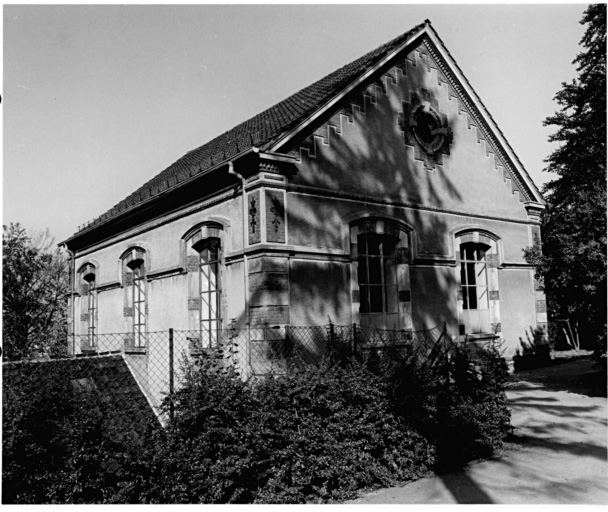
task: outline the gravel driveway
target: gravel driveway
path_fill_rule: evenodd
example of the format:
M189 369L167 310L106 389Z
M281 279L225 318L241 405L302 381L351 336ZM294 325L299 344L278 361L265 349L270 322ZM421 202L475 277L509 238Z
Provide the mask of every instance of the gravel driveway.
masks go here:
M492 459L472 464L464 471L422 479L402 486L384 489L367 494L349 503L479 504L608 504L608 468L607 453L608 411L606 398L567 392L550 385L544 386L539 378L510 383L507 394L511 408L516 441L510 444L502 455ZM563 372L565 368L550 368L544 373Z

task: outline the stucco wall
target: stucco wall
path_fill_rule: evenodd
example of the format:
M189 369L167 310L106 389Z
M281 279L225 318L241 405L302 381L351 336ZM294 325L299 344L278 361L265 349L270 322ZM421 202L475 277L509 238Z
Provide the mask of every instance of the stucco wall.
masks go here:
M146 251L146 272L149 277L147 302L149 310L148 319L148 331L158 331L170 328L188 330L187 309L187 286L182 237L196 225L211 219L224 223L225 240L224 257L242 248L241 200L240 196L203 210L194 212L154 227L154 221L136 229L137 233L118 236L115 242L106 243L99 249L86 251L77 255L76 264L77 271L85 262L93 262L97 270L96 283L98 290L99 332L127 332L131 330L131 319L123 316L124 290L121 285L121 268L120 257L128 249L137 245ZM239 265L229 265L224 268L224 288L236 287L235 291L242 290L242 271ZM231 304L228 314L239 316L239 307ZM78 321L80 299L76 298L76 316ZM168 274L158 276L159 272Z
M518 194L512 194L512 180L506 180L503 165L495 156L493 148L484 140L469 109L455 95L444 79L438 81L438 69L427 65L428 59L416 51L410 54L411 62L403 56L398 61L405 64L407 75L394 67L390 72L397 80L385 79L386 93L378 86L369 87L365 99L360 94L353 99L363 106L351 108L353 98L347 98L342 105L343 111L351 114L334 116L327 124L334 125L315 131L323 137L309 137L301 146L302 162L292 183L389 200L407 202L486 215L490 213L494 216L525 219L526 213ZM444 116L454 138L449 145L449 154L441 155L441 165L425 163L426 156L415 143L408 141L400 124L404 112L403 103L412 103L412 93L420 94L424 90L440 115Z
M533 284L533 273L529 270L512 270L504 269L499 272L501 316L502 320L503 337L507 356L512 358L516 349L520 347L520 339L527 340L526 334L530 335L530 330L536 326L535 299Z
M414 330L429 329L447 323L449 335L456 335L458 331L457 323L455 276L455 271L453 267L422 267L412 266L410 272L412 287L412 307Z
M348 264L339 262L325 262L321 261L292 259L290 267L290 296L291 302L290 313L292 325L327 325L329 318L334 324L345 325L352 323L352 316Z
M529 220L520 194L495 155L495 148L487 143L472 111L455 94L428 56L416 51L400 57L403 69L388 70L392 77L369 87L365 95L349 97L336 107L341 112L328 119L328 123L294 149L303 157L286 177L275 177L272 187L262 179L250 186L247 224L251 265L247 278L257 322L263 325L265 315L279 323L298 325L325 325L330 317L335 324L350 324L353 320L350 274L350 249L349 224L359 218L369 216L393 218L411 236L411 306L414 329L430 328L447 321L451 335L458 333L455 234L465 229L487 230L498 240L501 325L511 354L519 340L535 322L534 296L529 270L523 267L523 249L530 244ZM197 224L213 219L223 223L225 236L222 286L225 300L224 327L231 318L242 328L246 322L242 242L242 201L239 194L225 196L222 202L178 214L161 222L152 221L87 253L77 255L77 268L89 260L97 267L99 332L127 332L132 322L123 316L120 257L129 247L138 246L145 250L148 276L148 330L188 329L188 284L181 238ZM410 136L404 119L415 94L426 99L442 117L453 138L439 156L429 157ZM285 284L285 271L263 267L265 262L285 260L288 279ZM158 364L167 369L165 362L155 346L150 348L150 358L160 358ZM275 198L275 211L269 201ZM267 187L258 191L260 183Z

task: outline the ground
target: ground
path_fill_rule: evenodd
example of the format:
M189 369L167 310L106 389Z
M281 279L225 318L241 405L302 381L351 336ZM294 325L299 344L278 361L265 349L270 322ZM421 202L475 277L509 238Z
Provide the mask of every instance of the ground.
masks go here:
M513 433L504 451L491 459L473 463L463 471L426 478L403 485L363 494L352 503L485 504L495 503L512 504L608 504L607 428L608 424L605 377L595 370L590 355L570 354L556 354L550 366L514 374L508 384L507 395L512 413Z

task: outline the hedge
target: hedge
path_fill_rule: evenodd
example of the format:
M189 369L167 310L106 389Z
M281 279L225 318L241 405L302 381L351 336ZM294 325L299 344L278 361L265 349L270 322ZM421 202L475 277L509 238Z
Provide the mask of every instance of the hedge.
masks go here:
M294 503L342 501L353 497L362 489L376 488L416 479L433 471L458 468L471 459L486 456L499 449L511 426L504 390L506 366L495 349L472 358L466 349L455 348L448 366L414 367L405 359L380 356L373 361L353 358L325 359L320 365L295 368L285 374L245 384L231 368L216 370L210 361L189 369L186 379L174 396L174 418L164 429L147 428L136 438L115 435L107 421L102 406L77 401L59 381L53 389L25 392L4 402L3 475L3 503Z

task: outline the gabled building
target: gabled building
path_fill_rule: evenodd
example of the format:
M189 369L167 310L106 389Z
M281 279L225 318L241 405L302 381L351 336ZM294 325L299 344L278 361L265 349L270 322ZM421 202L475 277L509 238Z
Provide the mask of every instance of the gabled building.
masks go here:
M427 21L183 156L107 212L86 225L63 243L73 256L73 291L70 303L70 325L74 334L123 332L126 345L145 352L148 332L176 329L192 331L202 347L214 345L218 331L234 318L237 327L300 325L351 324L401 330L429 328L445 322L453 339L503 337L510 355L531 330L546 325L545 299L522 252L539 234L539 216L545 202L498 127L429 22Z

